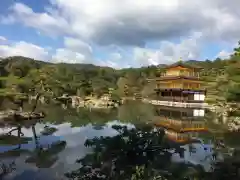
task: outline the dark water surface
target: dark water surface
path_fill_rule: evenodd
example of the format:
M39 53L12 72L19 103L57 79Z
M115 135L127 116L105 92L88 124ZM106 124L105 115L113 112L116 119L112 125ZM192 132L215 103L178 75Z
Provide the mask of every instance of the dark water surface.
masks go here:
M120 107L119 109L111 110L102 110L70 109L65 110L58 106L50 106L40 107L39 110L45 111L48 115L43 121L36 123L36 125L32 127L21 127L22 134L20 143L17 137L18 135L18 131L14 131L11 136L4 135L12 129L12 127L0 127L0 159L1 163L8 164L15 161L16 169L4 178L7 179L25 180L50 179L64 179L64 173L75 169L79 167L79 164L75 164L76 160L86 155L91 149L84 146L85 139L103 136L114 136L118 132L111 127L116 124L126 125L130 128L134 128L134 124L149 121L156 115L156 107L149 105L138 103L130 103ZM193 144L196 149L196 153L190 153L190 145L184 145L185 150L184 154L184 158L180 158L178 154L172 156L173 161L182 161L187 163L198 164L202 165L207 172L211 166L212 143L213 137L211 134L203 133L198 133L196 138L200 138L203 143L197 143ZM46 127L51 127L51 131L46 131ZM233 141L230 134L227 138ZM234 142L229 143L234 144Z

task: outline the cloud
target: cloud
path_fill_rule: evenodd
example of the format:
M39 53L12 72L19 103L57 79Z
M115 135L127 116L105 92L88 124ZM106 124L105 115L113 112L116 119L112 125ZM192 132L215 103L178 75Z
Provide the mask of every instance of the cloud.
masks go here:
M83 55L83 54L76 52L66 49L62 48L58 48L60 49L57 49L55 54L54 54L52 58L53 62L60 63L60 62L71 63L86 63L87 61L86 56Z
M107 66L117 69L125 68L129 68L132 67L132 59L129 59L131 58L125 56L124 54L124 50L119 47L117 47L120 52L112 52L109 54L107 59L100 59L99 61L99 65L102 66Z
M240 12L238 8L240 5L240 0L232 0L228 2L225 0L204 0L200 1L184 0L163 0L159 1L153 0L107 0L103 1L91 0L50 0L50 3L43 12L34 12L33 9L22 3L15 3L11 6L7 15L1 16L1 22L5 24L20 23L27 27L33 28L37 31L46 35L63 37L64 46L56 50L50 58L56 62L87 63L92 63L100 65L107 65L117 68L121 67L136 66L156 65L160 63L171 63L178 60L181 56L184 59L199 59L202 53L202 47L209 43L232 45L240 36ZM113 46L122 49L127 49L128 56L121 52L108 52L109 54L103 57L96 57L94 50L99 47L111 47ZM146 46L152 42L158 42L158 47L151 48ZM220 52L218 56L225 56L227 52ZM43 52L49 52L45 48Z
M102 45L108 45L112 44L123 45L144 46L147 41L154 40L171 40L169 39L188 36L196 31L200 31L204 33L205 37L209 40L209 38L224 40L234 40L240 36L240 26L236 26L240 21L240 13L236 7L240 7L240 1L236 0L226 3L226 0L211 0L213 1L203 0L198 2L190 0L163 0L159 1L153 0L122 0L124 1L112 0L99 1L95 0L71 0L67 1L59 0L52 1L50 7L46 8L46 12L37 13L27 6L20 3L15 3L11 9L11 13L2 20L13 22L17 21L23 23L27 26L41 30L52 35L63 34L73 36Z
M227 48L220 51L215 57L216 58L227 59L228 58L234 53L234 49L239 47L239 42L235 42L237 43L233 43L233 45Z
M55 63L63 62L70 63L94 63L94 60L92 56L92 51L91 46L90 46L82 41L71 38L66 38L64 39L64 43L65 47L63 48L53 49L50 47L44 47L44 48L34 44L27 42L23 41L17 42L8 41L5 37L0 36L0 44L2 40L5 43L0 45L0 57L19 56L23 56L39 60L50 61L54 62Z
M0 36L0 43L3 42L7 41L7 38L6 38L2 36Z
M107 67L111 67L115 69L119 69L125 67L120 63L116 62L113 60L100 60L98 64L100 66Z
M201 38L202 34L200 33L194 33L193 35L188 38L183 40L179 43L174 43L167 41L162 41L159 48L155 50L146 48L137 48L139 47L134 48L133 56L134 56L135 65L144 66L150 65L167 64L172 63L179 60L181 58L185 60L195 59L199 59L200 57L201 48L202 44Z
M232 53L224 50L220 51L216 57L217 58L225 59L229 58Z
M90 45L83 41L79 39L70 37L64 37L64 47L62 48L56 49L56 51L54 55L52 57L52 61L55 62L77 63L97 63L95 62L94 62L94 58L92 53L92 49Z
M43 48L34 44L25 42L26 41L19 41L21 42L17 42L10 44L0 45L0 57L17 56L24 56L36 59L44 60L48 60L49 59L49 55L48 51L47 51Z
M65 37L64 39L64 43L65 47L77 52L79 52L90 55L92 54L92 50L91 46L84 42L80 40L75 38Z
M116 60L117 61L121 59L121 55L116 53L116 54L111 55L111 60L99 60L94 58L92 54L92 47L87 44L79 40L71 38L66 38L64 39L64 43L65 47L56 49L51 49L53 48L49 47L44 48L34 44L23 41L9 43L5 37L0 36L0 43L2 39L2 41L7 42L3 44L0 44L0 57L19 56L23 56L31 58L38 60L50 61L54 63L59 63L63 62L68 63L87 63L87 64L91 63L97 65L104 66L108 66L116 68L122 67L117 62L113 62Z
M31 8L24 4L20 3L15 3L10 9L11 13L7 16L1 18L1 22L4 24L10 24L15 23L17 22L22 23L26 26L34 28L52 36L60 35L64 33L66 34L68 32L68 28L69 26L65 19L61 17L50 14L46 12L40 13L35 13Z

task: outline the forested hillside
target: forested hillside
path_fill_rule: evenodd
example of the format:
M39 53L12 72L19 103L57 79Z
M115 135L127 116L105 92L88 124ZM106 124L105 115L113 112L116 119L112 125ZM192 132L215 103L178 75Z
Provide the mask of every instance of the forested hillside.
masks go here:
M0 83L1 89L0 93L2 98L16 99L25 97L26 94L35 94L42 91L47 92L54 97L60 96L64 94L86 96L93 94L99 96L108 92L109 88L114 88L114 94L120 97L123 96L133 96L136 89L146 96L154 92L146 80L148 78L156 77L165 66L166 65L153 66L138 68L133 68L117 70L109 67L101 67L90 64L69 64L63 63L57 64L53 64L24 57L8 57L0 61L1 85ZM203 67L202 78L206 83L204 84L208 91L207 101L214 101L218 100L225 101L240 101L240 48L236 48L231 58L223 60L219 58L215 60L198 61L192 60L184 62L202 67ZM127 86L127 94L126 91L126 84Z

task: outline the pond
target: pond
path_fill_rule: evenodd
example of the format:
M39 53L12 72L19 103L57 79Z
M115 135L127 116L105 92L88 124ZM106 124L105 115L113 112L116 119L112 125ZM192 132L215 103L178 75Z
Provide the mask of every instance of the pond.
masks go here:
M154 106L147 104L131 102L121 106L117 109L95 110L90 111L82 108L78 109L69 108L64 110L59 106L51 106L47 105L39 107L39 110L46 112L47 116L46 118L38 122L33 126L22 125L10 135L6 135L13 127L0 127L0 162L8 165L14 162L14 170L8 172L4 179L24 180L51 179L65 179L65 173L79 168L79 164L75 163L77 159L84 157L87 153L91 152L91 148L86 147L84 144L87 139L91 139L95 137L116 136L119 132L112 128L113 125L125 125L129 129L134 128L136 124L149 123L157 116L161 116L158 111L159 107ZM185 132L193 138L202 140L201 141L190 143L183 143L182 146L185 149L183 158L177 154L173 154L172 161L189 163L195 165L201 165L206 172L211 169L213 146L212 142L215 137L210 133L202 132L194 133ZM206 114L200 116L206 120ZM164 109L165 116L169 110ZM228 139L231 139L231 135L228 134ZM218 158L223 158L220 153ZM189 150L194 146L195 150ZM179 116L177 113L171 115ZM171 136L173 131L169 131ZM187 113L185 116L189 116Z

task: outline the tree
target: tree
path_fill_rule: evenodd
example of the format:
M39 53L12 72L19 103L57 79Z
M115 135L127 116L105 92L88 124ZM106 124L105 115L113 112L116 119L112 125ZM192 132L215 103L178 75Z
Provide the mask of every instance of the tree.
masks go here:
M239 91L240 85L240 61L237 61L229 65L226 69L227 79L228 81L227 88L228 86L227 95L226 97L227 101L235 102L234 101L240 102L240 95Z
M233 57L239 57L240 55L240 41L238 41L238 47L234 48L234 52L232 56Z
M144 97L154 96L155 98L156 92L154 91L156 87L156 82L154 81L152 81L150 82L143 87L142 94Z
M53 66L49 66L42 69L35 69L31 70L27 77L28 81L31 81L31 87L30 91L32 95L36 96L36 98L35 103L32 109L32 112L34 112L37 106L38 102L41 97L53 98L54 93L57 88L61 87L61 82L60 84L59 80L55 79L54 76L56 70Z
M128 89L126 89L126 86L128 88L128 80L124 77L120 77L117 82L117 85L120 97L121 96L127 96L128 94Z
M8 75L10 76L0 78L3 83L4 81L4 88L1 88L0 91L0 96L1 96L8 99L9 100L14 104L18 106L16 107L21 111L22 111L24 103L24 102L28 100L28 93L31 85L30 85L29 81L28 81L24 78L16 77L18 76Z

